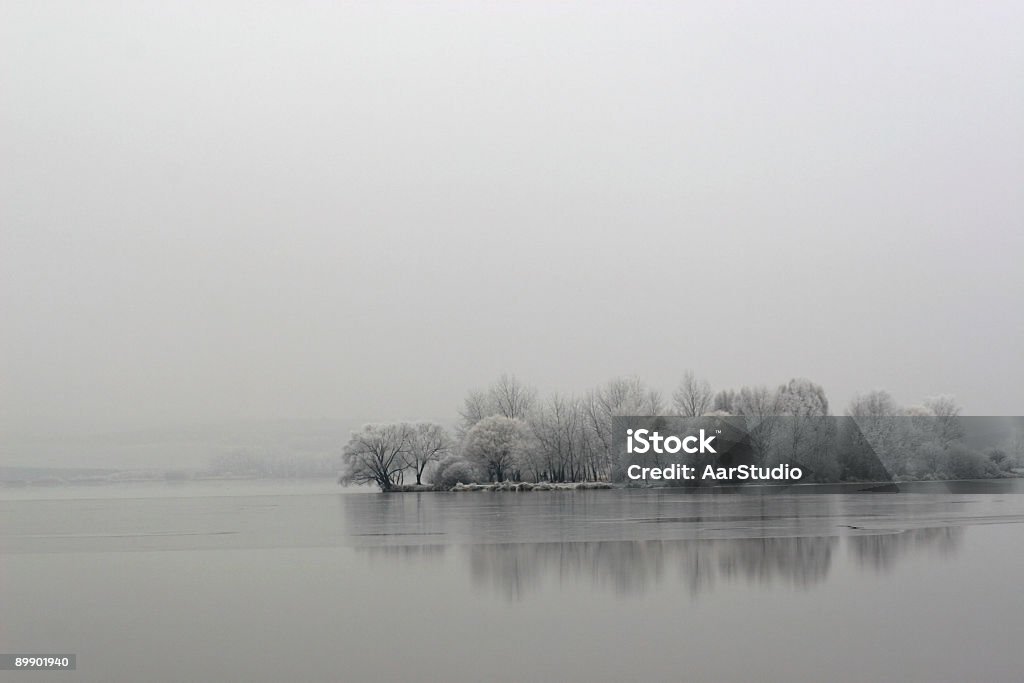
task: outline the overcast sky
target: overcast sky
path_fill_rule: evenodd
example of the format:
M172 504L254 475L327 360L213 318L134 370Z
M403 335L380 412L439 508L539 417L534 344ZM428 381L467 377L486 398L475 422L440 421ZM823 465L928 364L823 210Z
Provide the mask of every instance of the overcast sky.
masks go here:
M59 421L108 427L273 417L417 418L453 416L465 392L508 370L545 390L581 390L616 375L637 374L667 391L689 367L719 388L806 376L822 384L840 412L855 392L884 386L904 404L949 391L973 414L1024 414L1024 3L746 3L442 3L14 2L0 2L0 337L3 421L8 429Z

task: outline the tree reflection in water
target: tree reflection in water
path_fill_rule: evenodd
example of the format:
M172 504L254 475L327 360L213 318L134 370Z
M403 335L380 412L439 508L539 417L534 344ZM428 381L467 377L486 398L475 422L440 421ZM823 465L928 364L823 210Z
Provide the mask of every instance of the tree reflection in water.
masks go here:
M521 497L511 503L493 498L432 499L428 495L345 496L344 512L354 545L374 559L407 563L441 563L452 553L467 564L474 584L514 600L548 585L584 585L618 594L637 595L668 582L682 583L693 596L713 590L717 585L735 583L785 585L805 590L825 581L841 548L861 567L888 572L904 557L931 551L945 557L957 551L963 541L964 527L942 526L901 529L869 528L836 522L849 521L850 505L827 497L780 500L731 499L694 501L674 500L669 508L657 501L640 509L627 509L632 503L593 506L570 495L539 505ZM586 536L606 534L614 533L695 535L714 532L725 538L659 538L587 540ZM924 520L943 512L943 506L916 506ZM861 510L857 522L872 517ZM884 517L907 512L889 509ZM883 498L883 507L898 502ZM682 502L688 514L677 514Z
M869 566L880 571L891 570L902 557L926 551L935 553L940 556L950 556L958 550L963 540L964 527L935 527L932 528L909 529L900 533L855 535L847 538L851 552L861 566Z

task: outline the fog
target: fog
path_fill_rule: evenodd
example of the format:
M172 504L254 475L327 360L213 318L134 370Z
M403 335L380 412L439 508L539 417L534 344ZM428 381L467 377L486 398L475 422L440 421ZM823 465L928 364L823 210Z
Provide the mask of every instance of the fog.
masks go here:
M719 388L806 376L823 385L838 410L858 391L884 386L901 402L951 392L970 414L1021 414L1024 382L1024 191L1023 6L1018 3L698 4L692 3L314 4L316 3L3 3L0 7L0 268L1 427L9 434L132 429L225 421L315 418L369 420L453 417L465 393L507 371L544 390L579 391L615 375L635 374L668 391L690 367Z

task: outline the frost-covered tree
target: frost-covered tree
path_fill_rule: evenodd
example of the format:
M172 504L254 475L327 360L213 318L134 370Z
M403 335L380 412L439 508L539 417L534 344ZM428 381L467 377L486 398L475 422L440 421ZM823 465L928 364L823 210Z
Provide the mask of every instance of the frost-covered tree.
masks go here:
M527 457L533 477L537 480L568 481L578 481L598 478L598 471L594 468L593 443L587 432L583 407L580 401L572 397L564 397L556 394L539 406L534 412L529 423L534 436L534 445Z
M1018 422L1013 429L1007 443L1007 447L1013 466L1019 466L1024 465L1024 426L1018 417Z
M342 458L342 471L339 481L343 484L376 483L383 492L389 490L402 483L404 471L408 465L406 458L410 444L411 430L408 424L402 423L365 425L361 430L352 433L349 441L344 448Z
M459 410L460 422L458 429L459 437L462 438L471 427L484 418L494 413L492 404L489 400L487 392L474 390L468 394L464 400L463 407Z
M864 394L858 394L852 399L848 409L848 414L855 418L864 419L892 418L902 411L890 394L883 390L874 390Z
M523 383L514 376L503 373L486 391L473 391L466 397L463 407L460 411L461 423L459 429L460 435L464 435L471 428L482 419L494 415L498 415L508 418L526 420L535 406L537 394L535 389Z
M459 483L467 484L479 482L486 479L486 475L477 467L466 459L461 453L450 453L441 459L431 474L431 483L435 486L442 489L449 489Z
M774 391L765 386L747 387L745 386L735 393L732 403L733 414L755 418L760 421L772 416L778 416L781 412L779 391Z
M829 405L824 389L819 385L806 379L794 379L778 389L779 410L784 419L780 419L773 438L774 458L781 462L787 462L801 466L809 478L816 481L833 481L838 475L839 466L834 447L834 422L827 419L829 412Z
M893 474L901 475L909 469L913 456L911 449L910 421L899 417L904 411L886 390L873 390L864 394L858 394L850 402L847 411L857 425L871 452L880 458L888 471ZM847 463L843 463L845 469L852 469Z
M781 410L779 392L772 390L765 386L743 387L733 395L731 413L744 418L747 430L750 436L750 443L757 462L761 464L767 461L775 430Z
M527 426L522 420L496 415L492 415L477 422L467 433L462 445L462 455L467 461L487 474L488 479L498 482L511 478L518 478L518 472L526 454L529 443L529 434Z
M677 389L673 394L673 407L677 415L684 417L698 417L707 414L712 408L714 395L710 383L706 380L697 378L694 372L688 370L684 375Z
M495 414L512 419L525 420L536 403L536 390L524 384L513 376L503 374L490 388L488 393L490 401L496 410Z
M961 409L952 396L948 395L940 395L925 399L924 404L935 415L936 433L940 444L945 448L960 440L963 435L963 428L959 418Z
M439 424L427 422L417 422L408 426L408 445L406 451L406 464L414 472L417 485L421 484L424 471L432 463L436 463L449 453L452 447L452 441L447 431Z
M592 443L592 459L591 468L598 473L595 478L609 476L612 468L614 438L612 432L612 421L615 416L653 416L663 414L663 404L660 393L646 386L642 380L635 377L613 379L587 393L582 402L585 423L588 437Z
M735 404L739 395L735 390L729 389L724 389L715 393L712 403L712 410L722 414L735 415Z
M796 378L778 389L780 414L804 417L822 417L829 415L829 404L824 389L819 385L807 379Z
M900 438L900 422L908 424L910 422L898 418L904 412L887 391L881 390L875 390L862 394L858 394L851 401L847 412L855 421L874 448L880 453L893 449Z

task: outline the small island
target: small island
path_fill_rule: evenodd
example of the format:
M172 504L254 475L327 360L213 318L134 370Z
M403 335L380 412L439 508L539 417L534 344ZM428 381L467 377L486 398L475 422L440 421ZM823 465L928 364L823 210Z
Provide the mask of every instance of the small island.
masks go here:
M794 379L774 389L762 386L712 392L710 384L687 371L668 405L639 378L616 378L580 396L555 395L540 401L536 390L505 374L484 391L473 391L466 399L454 434L436 422L398 422L367 425L352 434L343 451L339 484L371 484L388 493L577 491L635 485L625 474L631 465L663 468L673 463L648 455L626 455L613 424L625 418L662 423L679 419L716 426L720 442L733 430L733 449L719 465L799 466L802 484L882 483L988 479L1020 476L1024 455L1024 432L1019 424L1005 435L986 435L982 446L964 430L969 418L960 417L960 407L948 396L932 397L915 406L899 406L886 391L874 391L854 397L843 416L833 415L823 387L805 379ZM693 466L701 455L679 455L678 464ZM657 482L668 487L701 485L679 480Z

